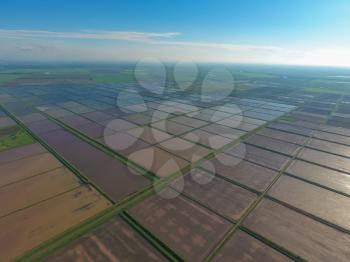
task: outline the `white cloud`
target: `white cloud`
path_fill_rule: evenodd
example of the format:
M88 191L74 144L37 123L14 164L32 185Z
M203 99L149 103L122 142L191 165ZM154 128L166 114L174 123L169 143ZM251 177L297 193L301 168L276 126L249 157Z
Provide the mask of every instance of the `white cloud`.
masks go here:
M350 66L350 48L344 47L326 47L322 46L310 48L280 46L276 46L223 43L179 41L173 38L182 34L178 32L167 32L163 33L147 32L96 31L64 32L29 30L8 30L0 29L0 59L27 60L36 60L85 61L103 61L136 60L146 57L153 57L163 60L191 60L201 62L225 62L248 63L325 65L338 66ZM88 40L99 40L97 41L86 41Z
M339 47L333 46L334 47L330 46L326 47L321 47L304 51L302 56L295 58L293 62L298 64L313 65L332 65L348 67L350 66L350 48Z

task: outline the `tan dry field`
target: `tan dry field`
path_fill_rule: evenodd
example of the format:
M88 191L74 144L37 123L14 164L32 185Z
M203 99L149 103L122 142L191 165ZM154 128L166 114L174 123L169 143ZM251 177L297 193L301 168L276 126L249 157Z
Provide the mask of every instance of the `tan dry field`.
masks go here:
M62 166L62 164L54 157L49 153L42 154L26 158L11 162L0 166L0 187L35 175L46 172L48 171Z
M2 255L1 261L8 261L18 256L40 244L50 239L56 235L78 224L84 220L96 214L109 207L111 204L92 188L85 186L79 188L39 204L7 216L0 219L0 252Z
M0 218L8 214L45 200L73 189L80 185L78 178L74 174L64 167L36 176L32 177L10 185L0 188Z
M35 143L33 144L25 145L23 146L8 150L7 150L0 152L0 165L13 161L32 156L46 152L46 149L42 147L39 143Z

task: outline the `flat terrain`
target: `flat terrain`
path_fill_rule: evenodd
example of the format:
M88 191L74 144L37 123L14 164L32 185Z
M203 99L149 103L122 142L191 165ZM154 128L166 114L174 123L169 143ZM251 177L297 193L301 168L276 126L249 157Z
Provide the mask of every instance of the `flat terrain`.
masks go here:
M148 229L155 233L158 237L177 252L186 260L200 260L204 258L208 251L213 247L229 228L230 223L219 217L213 213L202 208L181 197L168 200L155 196L141 203L130 210L130 214L138 221ZM172 189L163 189L167 191Z
M227 68L234 78L232 85L226 83L233 77L205 73L215 65L200 65L198 78L191 84L186 69L176 81L172 73L165 76L164 87L155 72L144 70L134 72L133 64L117 65L64 65L1 66L0 73L0 200L0 261L10 261L16 258L26 261L166 261L291 261L296 260L319 261L348 261L350 256L350 86L334 75L350 75L346 69L286 68L233 65ZM165 68L169 73L174 69L170 63Z
M101 196L93 190L86 187L81 187L44 202L1 218L0 223L1 233L0 238L2 259L7 260L13 258L43 242L79 223L85 219L100 212L109 206L109 203L104 200Z
M56 255L49 257L43 261L81 261L79 260L88 261L116 261L131 260L138 261L136 260L149 261L163 261L165 258L159 253L130 227L127 223L123 221L120 217L116 217L109 222L80 239L70 244L67 249Z

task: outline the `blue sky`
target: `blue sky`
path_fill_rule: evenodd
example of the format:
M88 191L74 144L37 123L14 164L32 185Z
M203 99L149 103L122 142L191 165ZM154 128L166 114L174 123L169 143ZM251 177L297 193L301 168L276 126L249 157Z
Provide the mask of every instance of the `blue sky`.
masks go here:
M0 59L32 60L136 60L145 57L155 57L162 60L189 60L227 62L334 65L350 66L350 1L344 0L292 0L200 1L164 1L120 1L116 0L86 1L77 0L45 1L1 1L0 16Z

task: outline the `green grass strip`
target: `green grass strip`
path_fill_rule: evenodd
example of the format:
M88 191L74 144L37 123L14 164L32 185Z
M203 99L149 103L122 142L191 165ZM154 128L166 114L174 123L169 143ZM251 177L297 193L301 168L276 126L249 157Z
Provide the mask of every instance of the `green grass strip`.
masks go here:
M123 210L128 208L142 200L150 196L154 193L153 188L150 188L146 190L131 197L126 199L110 208L105 210L98 214L91 217L84 221L80 224L74 227L69 229L49 240L29 251L25 253L21 256L14 261L39 261L44 258L48 256L54 252L64 247L73 241L96 228L99 226L104 224L109 221L117 215Z
M264 243L272 247L276 250L295 261L302 262L304 262L307 261L299 256L297 256L281 246L260 235L249 229L243 226L240 226L239 229L250 235L255 238Z
M126 212L124 210L120 215L133 229L139 233L151 244L155 247L164 255L170 260L168 261L184 261L184 260L162 242L159 240L152 234L142 226Z

